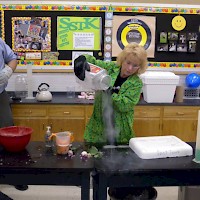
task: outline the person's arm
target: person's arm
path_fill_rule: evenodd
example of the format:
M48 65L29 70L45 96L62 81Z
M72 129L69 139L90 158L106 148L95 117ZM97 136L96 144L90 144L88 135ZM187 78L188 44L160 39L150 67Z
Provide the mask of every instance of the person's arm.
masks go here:
M12 60L6 64L12 69L13 73L14 72L17 66L17 60L13 59L15 60Z
M8 80L9 79L16 68L17 66L17 61L16 56L12 50L5 42L1 40L1 45L3 49L3 55L5 66L0 72L0 86L4 86L3 85L7 84Z
M75 74L80 80L84 81L85 77L85 70L90 71L90 65L87 63L90 63L98 66L108 71L113 69L117 66L116 65L114 62L110 61L111 62L107 62L100 60L96 59L95 57L87 54L80 56L74 60L74 70Z
M8 81L11 76L13 72L13 70L14 69L15 69L14 65L11 65L11 67L6 64L5 63L5 67L0 71L0 86L2 86L8 83ZM12 66L14 68L12 69L12 68Z
M83 55L86 57L86 61L90 63L98 66L107 70L113 66L117 65L112 61L107 62L102 60L97 59L93 56L87 54Z
M14 72L17 66L17 57L13 51L10 47L10 46L5 43L2 39L0 39L0 43L3 53L2 51L3 55L3 56L5 67L6 69L9 66L12 70ZM2 71L4 69L3 67ZM9 71L9 68L8 69Z

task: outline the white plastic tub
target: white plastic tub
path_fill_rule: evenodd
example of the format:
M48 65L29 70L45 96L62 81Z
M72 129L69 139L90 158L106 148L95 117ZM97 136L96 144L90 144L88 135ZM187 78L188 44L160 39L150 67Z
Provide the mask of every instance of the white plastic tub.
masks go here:
M144 85L143 86L143 92L144 100L149 103L169 103L173 102L176 87L179 83L179 79L180 77L176 75L172 72L152 72L148 71L141 75L140 77L142 80Z

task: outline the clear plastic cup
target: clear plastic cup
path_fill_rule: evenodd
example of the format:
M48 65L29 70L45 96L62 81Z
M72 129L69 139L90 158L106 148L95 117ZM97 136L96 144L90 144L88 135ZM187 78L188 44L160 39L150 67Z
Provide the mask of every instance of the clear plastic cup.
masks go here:
M73 86L67 86L66 88L67 94L67 98L75 98L75 87Z

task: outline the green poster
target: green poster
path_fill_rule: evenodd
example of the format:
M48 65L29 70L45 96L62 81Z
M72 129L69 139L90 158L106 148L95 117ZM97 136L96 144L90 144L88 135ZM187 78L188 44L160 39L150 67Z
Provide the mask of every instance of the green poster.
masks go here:
M57 17L57 49L60 50L100 50L101 36L101 18L99 17L80 17L65 16L61 17Z

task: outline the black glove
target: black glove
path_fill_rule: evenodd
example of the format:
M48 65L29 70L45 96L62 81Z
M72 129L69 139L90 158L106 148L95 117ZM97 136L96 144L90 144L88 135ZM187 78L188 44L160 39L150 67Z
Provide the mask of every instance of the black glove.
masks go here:
M75 74L80 80L84 81L85 77L85 70L90 71L90 67L86 60L86 57L82 55L80 56L74 60L74 70Z

